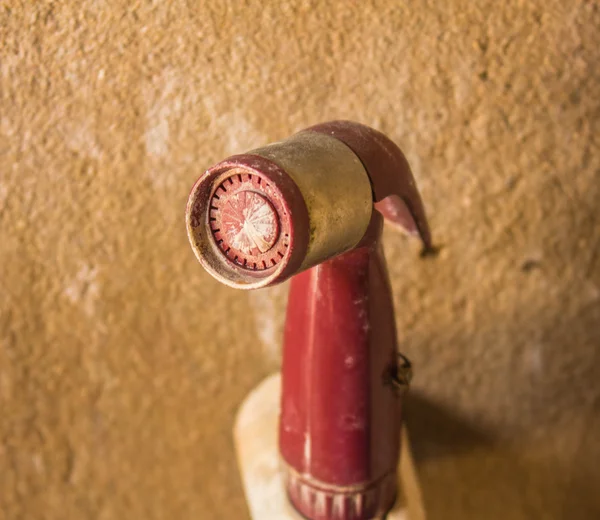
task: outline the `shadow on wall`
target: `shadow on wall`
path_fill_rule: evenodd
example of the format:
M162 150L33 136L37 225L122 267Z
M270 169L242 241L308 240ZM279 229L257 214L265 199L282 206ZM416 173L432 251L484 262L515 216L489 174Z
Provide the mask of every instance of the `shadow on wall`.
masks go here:
M496 437L490 428L481 428L479 419L476 424L414 392L406 400L405 415L427 520L531 520L535 519L566 520L600 518L600 502L594 479L594 460L600 461L597 453L589 453L584 446L593 446L594 431L600 431L600 424L588 424L587 439L581 439L581 447L573 456L572 466L578 467L575 471L556 460L538 455L529 456L527 452L535 452L536 446L524 447Z
M405 406L405 413L411 437L412 454L416 463L420 465L426 464L429 459L439 459L450 456L455 456L482 448L488 448L494 445L494 437L491 429L483 429L478 425L471 424L465 419L439 405L416 393L409 393Z
M514 267L519 272L506 275L498 289L503 293L488 305L486 301L477 302L486 311L478 313L469 308L471 321L466 321L464 309L454 310L441 334L440 327L422 327L408 339L405 352L413 362L423 393L416 389L408 394L404 411L427 520L588 520L600 518L600 444L598 440L600 432L600 309L595 270L599 242L593 238L581 254L573 255L580 239L573 235L560 240L560 252L565 254L566 266L559 268L535 258L528 258ZM573 221L583 229L598 218L583 205L572 213ZM500 257L490 255L490 266ZM501 300L513 302L510 306L500 305Z

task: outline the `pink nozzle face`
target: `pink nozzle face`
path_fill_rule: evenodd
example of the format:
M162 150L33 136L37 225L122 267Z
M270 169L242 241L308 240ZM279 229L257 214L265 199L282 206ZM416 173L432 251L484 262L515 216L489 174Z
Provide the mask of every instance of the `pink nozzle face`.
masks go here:
M212 239L227 260L248 271L259 272L265 271L279 264L284 258L289 247L289 231L286 227L281 234L282 225L280 212L285 211L277 199L279 195L266 179L256 174L243 172L237 173L233 170L233 174L222 181L212 195L209 208L209 223Z

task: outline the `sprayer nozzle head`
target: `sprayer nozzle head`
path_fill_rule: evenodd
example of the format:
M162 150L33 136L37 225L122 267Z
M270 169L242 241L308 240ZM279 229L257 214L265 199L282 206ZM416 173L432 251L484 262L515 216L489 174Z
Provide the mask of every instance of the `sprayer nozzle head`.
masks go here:
M228 159L209 169L196 183L188 199L187 220L188 234L196 256L208 271L216 278L232 287L250 289L262 287L279 281L291 269L297 269L306 248L307 238L304 230L307 226L306 209L294 183L275 164L261 157L249 155L240 155Z
M235 288L254 289L279 283L293 275L361 245L373 242L374 238L366 233L371 226L375 203L384 216L399 224L410 233L419 235L427 248L431 241L423 206L407 162L399 148L384 135L363 125L345 121L332 121L300 132L286 139L222 161L205 172L193 187L188 202L186 217L188 235L196 256L209 273L222 282Z

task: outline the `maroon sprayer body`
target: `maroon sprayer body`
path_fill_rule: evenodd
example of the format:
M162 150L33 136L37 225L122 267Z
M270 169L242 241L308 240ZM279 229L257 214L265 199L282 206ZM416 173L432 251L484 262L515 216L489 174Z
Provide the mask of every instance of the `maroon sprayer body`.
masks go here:
M251 288L271 285L291 276L284 342L279 443L288 496L295 508L310 520L364 520L381 517L392 507L397 491L396 471L399 454L402 393L408 383L409 365L398 353L392 295L380 241L384 216L422 240L426 249L431 248L431 240L423 206L407 162L399 148L381 133L357 123L336 121L314 126L283 142L227 160L210 169L196 185L212 174L220 188L195 187L188 203L188 231L197 255L213 275L234 287ZM208 215L208 232L198 231L205 210L199 194L212 201ZM236 235L228 239L220 228L234 217ZM277 244L277 255L263 265L253 260L269 258L271 244ZM223 182L223 165L230 169L235 181ZM221 209L220 201L233 196L236 204ZM225 192L221 186L233 190L246 183L248 192ZM209 253L205 242L216 235L218 241ZM205 258L218 258L219 250L226 267ZM281 188L274 197L268 198L274 186ZM288 230L282 240L278 236L278 229ZM220 216L219 211L227 212L227 219ZM245 251L239 244L250 244Z

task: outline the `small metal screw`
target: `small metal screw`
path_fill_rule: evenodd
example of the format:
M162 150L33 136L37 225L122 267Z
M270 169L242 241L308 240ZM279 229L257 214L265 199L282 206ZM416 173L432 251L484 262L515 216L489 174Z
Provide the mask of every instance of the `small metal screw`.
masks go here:
M397 353L397 363L391 369L386 378L385 382L391 384L398 396L405 394L409 387L413 374L412 365L409 359L401 353Z

